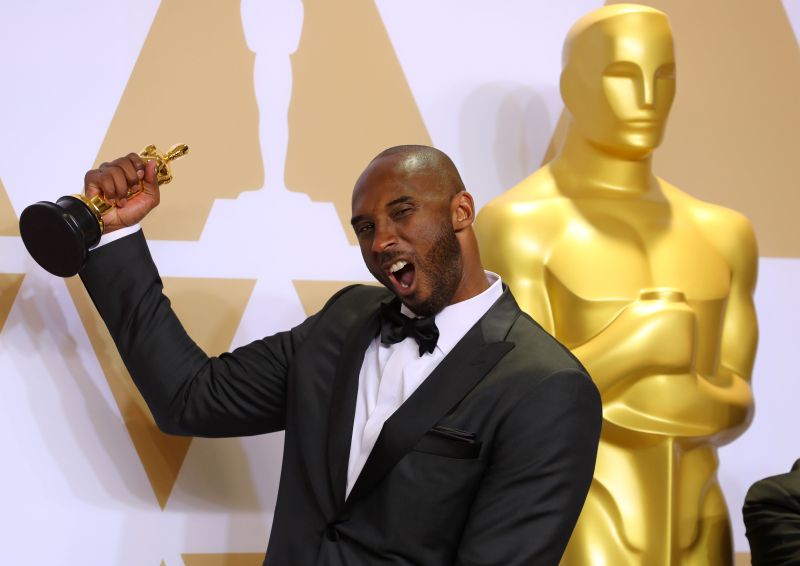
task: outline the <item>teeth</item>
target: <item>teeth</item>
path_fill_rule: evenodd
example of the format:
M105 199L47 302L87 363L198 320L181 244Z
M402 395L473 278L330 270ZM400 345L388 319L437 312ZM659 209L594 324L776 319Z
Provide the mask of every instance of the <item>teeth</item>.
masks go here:
M394 273L398 271L404 267L408 264L408 262L403 260L399 260L390 267L389 271L390 273Z

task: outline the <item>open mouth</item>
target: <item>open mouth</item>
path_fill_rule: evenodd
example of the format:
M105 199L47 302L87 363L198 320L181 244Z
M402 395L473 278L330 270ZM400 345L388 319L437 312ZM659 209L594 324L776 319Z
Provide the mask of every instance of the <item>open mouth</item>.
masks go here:
M415 280L415 268L413 264L405 260L398 260L391 265L388 270L390 280L394 283L396 288L400 290L411 290L412 287Z

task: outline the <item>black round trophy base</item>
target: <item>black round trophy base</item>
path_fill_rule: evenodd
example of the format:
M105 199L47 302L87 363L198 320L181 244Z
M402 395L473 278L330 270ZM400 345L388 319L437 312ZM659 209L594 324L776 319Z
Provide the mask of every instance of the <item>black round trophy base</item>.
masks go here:
M76 197L63 196L54 203L43 201L31 205L24 209L20 217L20 233L25 246L32 257L42 268L55 275L62 277L69 277L77 274L85 262L88 255L88 251L98 243L101 235L100 226L94 214L86 204Z

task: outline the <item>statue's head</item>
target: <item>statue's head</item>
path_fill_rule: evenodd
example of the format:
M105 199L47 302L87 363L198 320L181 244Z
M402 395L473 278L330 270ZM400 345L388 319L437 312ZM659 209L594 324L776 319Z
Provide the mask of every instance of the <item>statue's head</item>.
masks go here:
M571 29L565 42L560 86L563 100L579 133L593 144L611 153L633 158L644 157L660 144L675 91L675 66L672 35L668 19L664 13L649 7L632 4L619 4L600 8L581 18Z

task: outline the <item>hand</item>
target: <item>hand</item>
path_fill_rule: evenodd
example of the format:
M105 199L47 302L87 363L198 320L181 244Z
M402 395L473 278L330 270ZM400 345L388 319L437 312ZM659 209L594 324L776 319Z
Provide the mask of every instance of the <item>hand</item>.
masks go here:
M629 346L654 370L661 370L689 372L694 364L695 314L687 303L662 300L641 300L628 305L609 326L628 327Z
M144 161L138 154L131 153L108 163L102 163L98 168L87 172L84 181L84 192L89 199L99 194L116 206L103 215L104 233L109 233L115 230L138 223L154 208L160 203L160 193L156 177L156 161ZM132 190L138 191L141 179L142 191L133 198L127 199L127 193Z

